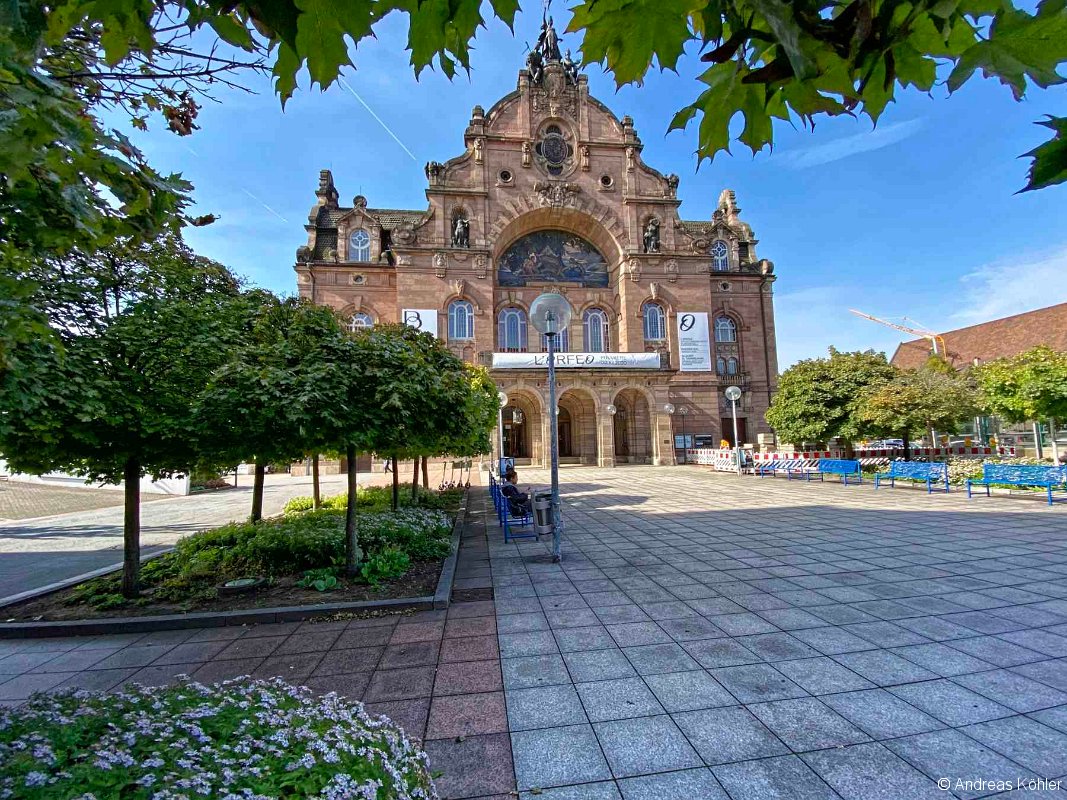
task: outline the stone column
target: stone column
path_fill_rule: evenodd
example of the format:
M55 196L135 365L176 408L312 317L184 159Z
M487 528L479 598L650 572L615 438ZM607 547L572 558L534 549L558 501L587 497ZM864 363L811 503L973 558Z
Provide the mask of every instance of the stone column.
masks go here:
M598 456L598 467L615 467L614 436L614 416L602 411L600 418L597 422L597 430L599 439Z

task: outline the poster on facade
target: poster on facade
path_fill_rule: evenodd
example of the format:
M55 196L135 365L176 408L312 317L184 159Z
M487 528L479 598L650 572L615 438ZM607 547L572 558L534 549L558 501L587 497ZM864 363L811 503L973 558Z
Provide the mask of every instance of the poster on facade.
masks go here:
M435 309L404 309L402 312L402 322L421 331L429 333L438 339L438 311Z
M709 332L708 316L707 312L682 312L677 315L678 329L679 355L679 371L712 371L712 366Z
M555 368L587 368L634 369L659 369L661 364L659 353L556 353ZM548 353L493 353L492 365L493 369L542 369L548 367Z

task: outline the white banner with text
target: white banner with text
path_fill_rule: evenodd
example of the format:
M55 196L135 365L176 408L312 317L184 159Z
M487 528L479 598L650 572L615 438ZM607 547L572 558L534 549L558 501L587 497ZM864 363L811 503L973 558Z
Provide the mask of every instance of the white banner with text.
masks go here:
M709 332L708 314L704 312L682 312L677 315L679 351L679 371L712 371L712 366Z
M555 353L555 368L631 369L660 369L660 353ZM541 369L548 367L548 353L493 353L492 369Z

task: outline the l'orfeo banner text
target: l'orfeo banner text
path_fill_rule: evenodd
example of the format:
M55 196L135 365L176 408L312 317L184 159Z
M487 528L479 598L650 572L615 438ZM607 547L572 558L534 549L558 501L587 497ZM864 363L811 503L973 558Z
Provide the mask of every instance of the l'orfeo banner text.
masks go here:
M556 353L555 364L557 368L632 369L660 369L660 353ZM492 365L493 369L539 369L548 367L548 353L493 353Z

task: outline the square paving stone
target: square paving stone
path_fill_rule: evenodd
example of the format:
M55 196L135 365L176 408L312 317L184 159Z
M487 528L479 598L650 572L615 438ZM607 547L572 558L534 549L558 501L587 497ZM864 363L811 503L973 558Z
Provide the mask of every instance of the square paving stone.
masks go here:
M797 756L789 755L720 765L713 768L715 776L733 800L837 800L838 795Z
M313 674L318 675L344 674L349 672L372 671L377 667L385 647L372 647L370 648L358 648L347 650L333 650L325 654L317 666Z
M379 668L386 669L406 668L434 664L438 663L441 643L439 639L434 640L390 645L385 648L379 663Z
M993 665L970 656L942 643L931 643L898 648L894 648L892 652L943 677L948 677L992 669Z
M788 661L776 662L775 668L810 694L819 695L873 688L873 684L860 676L825 656Z
M162 686L167 686L176 684L181 676L189 676L201 666L198 662L194 664L185 664L158 666L151 665L140 669L123 684L126 685L137 685L153 687ZM0 686L0 696L2 696L7 684ZM21 676L26 678L31 676Z
M622 796L614 782L610 781L599 782L553 788L543 790L539 789L520 793L520 800L622 800ZM511 800L511 798L499 798L498 800ZM485 798L481 800L497 800L493 798Z
M425 730L430 704L430 697L385 702L371 703L366 704L366 711L373 715L386 717L395 723L410 736L421 741Z
M964 652L997 666L1008 667L1046 659L1045 655L993 636L988 636L968 639L953 640L947 643L950 647Z
M778 632L778 628L757 615L750 613L740 613L715 616L711 617L711 621L729 636L742 636Z
M125 682L137 672L138 668L129 668L125 669L101 670L92 670L65 674L61 676L66 679L54 687L56 691L81 690L96 692L106 692Z
M924 643L933 638L942 638L929 636L919 631L912 630L913 623L929 620L937 622L936 618L930 617L902 621L898 624L887 622L876 622L852 624L844 626L844 630L867 640L877 647L898 647ZM958 626L954 626L949 623L943 623L947 626L958 630L960 635L969 635L968 630Z
M1022 777L1019 766L957 730L943 730L887 741L884 745L935 780L949 778L955 785L956 779L972 780L994 776L999 779ZM988 790L969 790L962 788L953 788L954 794L967 800L989 794Z
M643 605L644 611L654 620L659 621L672 620L686 618L697 618L699 615L694 610L684 603L680 601L666 601L662 602L648 603ZM704 591L712 591L705 588Z
M737 702L720 684L704 670L648 675L644 679L666 711L671 713L704 709L732 705Z
M608 649L614 649L617 645L605 627L600 625L593 626L555 629L553 633L560 651L564 653Z
M992 700L1019 712L1030 712L1067 703L1067 694L1007 670L1000 669L975 674L958 676L954 681Z
M431 703L426 732L427 739L477 735L506 732L508 728L508 723L503 692L481 692L483 693L434 697Z
M606 626L608 631L619 647L637 646L670 642L670 637L656 622L645 622L618 624Z
M515 731L557 727L586 723L587 717L574 686L567 684L512 690L507 691L507 714L510 730Z
M445 624L444 637L451 638L493 635L497 633L496 619L492 616L465 617L449 618Z
M559 649L552 632L545 630L506 634L502 633L499 637L500 653L502 658L558 653Z
M220 660L225 660L261 657L269 656L284 642L286 637L278 636L252 636L246 633L246 636L231 642L214 657ZM117 655L136 649L136 647L128 647Z
M785 754L790 751L757 718L743 707L728 707L672 714L673 718L706 763L710 765Z
M504 659L500 662L503 676L504 686L507 691L532 687L559 684L569 684L571 679L563 660L557 652L553 654Z
M435 670L432 666L421 667L392 670L380 670L374 673L364 698L368 703L428 697L432 692Z
M147 666L173 649L173 645L135 645L124 648L93 664L90 669L108 669ZM227 647L217 656L219 659L241 657L254 657L258 655L268 655L282 640L281 636L266 641L266 646L261 648L251 647L238 656L231 655L227 657L223 655L242 640L235 642ZM255 650L265 650L261 654Z
M302 654L329 650L341 635L341 630L327 630L323 631L299 632L289 637L274 651L274 655L295 654ZM190 647L189 643L177 646L176 650Z
M621 778L702 766L701 759L668 715L599 723L593 726L615 778Z
M631 677L637 674L632 665L621 650L616 648L608 650L601 650L565 653L563 657L572 680L576 683Z
M613 777L591 726L588 724L511 733L511 737L516 779L520 791L536 788L544 788L596 781L609 780Z
M708 668L734 666L759 662L759 658L734 640L728 639L716 639L682 643L683 648L702 666Z
M677 644L669 643L652 645L623 648L623 652L640 676L670 672L690 671L698 668L698 664Z
M261 658L253 658L249 659L229 660L214 660L201 665L191 676L198 682L206 684L212 684L238 677L251 675L265 659Z
M499 618L497 627L499 634L509 634L533 631L548 631L549 625L546 616L540 612L529 612L505 615Z
M301 683L320 695L332 692L351 701L358 701L362 699L371 678L371 673L367 672L338 675L314 676L306 679ZM199 677L199 671L194 677Z
M501 690L503 686L500 661L472 661L441 664L438 668L434 686L434 695L461 694Z
M933 679L939 676L928 670L885 650L841 654L834 656L834 660L879 686L889 686Z
M253 675L261 678L280 677L294 684L300 683L310 676L317 665L323 657L323 653L310 653L308 654L293 654L268 657L257 667Z
M392 635L393 626L374 626L372 627L347 628L338 638L333 645L333 649L341 649L362 648L384 646L388 643Z
M782 630L792 631L801 629L814 628L827 625L826 621L803 609L790 608L772 609L758 610L759 615L776 627Z
M820 699L873 738L882 739L911 735L926 732L944 727L942 723L892 694L881 688L864 691L847 692L825 696Z
M465 798L499 793L506 794L515 789L510 740L508 735L504 733L467 737L460 741L453 739L434 740L426 742L424 748L428 755L431 769L438 775L433 780L442 798Z
M741 637L738 642L765 661L772 662L817 656L819 653L799 640L787 633L780 632Z
M56 656L27 671L38 673L57 672L76 672L88 669L121 649L113 646L112 648L87 650L83 649L77 649L59 654L54 653L33 655L49 655ZM189 657L190 653L182 653L185 657L169 663L190 663L196 661L205 661L210 657L197 650L197 655L204 656L199 658ZM226 644L222 643L214 648L214 652L221 650ZM161 658L166 659L170 653L165 653ZM180 650L185 644L174 649Z
M1012 673L1020 674L1054 687L1062 691L1067 691L1067 658L1051 660L1020 665L1009 669Z
M802 755L804 761L845 800L935 800L945 797L945 793L930 779L880 744L871 743L819 751Z
M964 733L1044 778L1056 778L1067 775L1067 735L1026 717L1017 716L1009 718L987 722L961 728Z
M893 687L888 691L951 726L955 727L1013 715L1011 710L947 679L939 680Z
M623 779L618 782L624 800L729 800L710 770L704 768L662 773Z
M724 632L707 619L695 615L693 616L663 620L659 622L662 629L675 641L682 642L721 637L725 636Z
M485 660L495 660L500 658L500 650L498 646L498 636L479 636L444 639L440 645L440 662L445 663Z
M665 711L641 678L624 678L586 683L580 683L575 686L591 723L661 714Z
M828 626L813 628L791 631L793 636L821 653L828 655L872 649L873 645L869 642L841 628Z
M748 705L748 710L758 718L788 746L795 752L799 752L859 743L869 741L869 737L815 698L801 698Z
M768 664L755 664L751 665L723 668L710 670L712 676L742 703L760 702L781 699L787 699L806 696L806 692Z
M552 629L561 629L580 628L600 625L600 620L590 608L569 608L546 611L545 614Z

